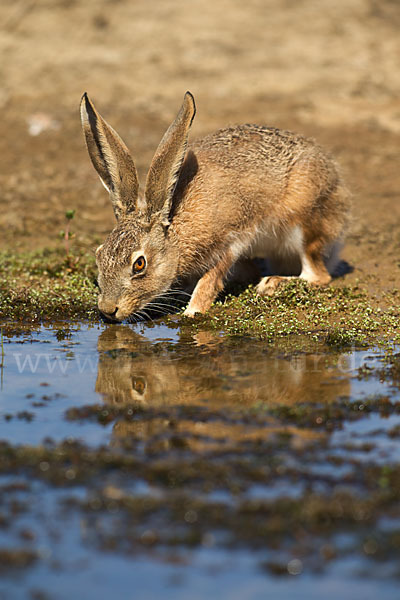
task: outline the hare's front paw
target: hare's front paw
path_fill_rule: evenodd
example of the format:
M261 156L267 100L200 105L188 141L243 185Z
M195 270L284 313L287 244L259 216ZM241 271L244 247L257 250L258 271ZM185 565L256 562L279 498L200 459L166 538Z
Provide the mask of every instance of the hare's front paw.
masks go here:
M256 287L256 291L259 295L264 296L272 296L276 291L279 286L283 283L288 281L292 277L274 276L269 276L263 278Z
M201 310L197 309L196 307L192 307L188 306L183 313L184 316L188 317L192 317L196 315L201 313Z

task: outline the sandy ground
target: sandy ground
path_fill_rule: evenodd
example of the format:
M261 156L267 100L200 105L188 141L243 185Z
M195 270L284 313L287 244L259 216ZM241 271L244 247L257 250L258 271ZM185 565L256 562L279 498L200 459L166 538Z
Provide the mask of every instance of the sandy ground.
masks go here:
M142 181L154 149L179 106L187 88L196 96L198 111L191 135L195 137L230 123L253 122L293 129L315 137L337 157L354 196L353 224L343 255L355 268L345 281L354 282L358 278L380 289L400 287L399 218L400 66L400 3L396 0L263 0L154 0L150 2L122 0L2 0L0 34L0 248L38 248L59 243L58 233L64 226L66 209L77 209L73 227L78 245L92 248L113 225L113 216L106 193L101 186L87 157L77 111L81 94L87 90L101 112L120 133L133 152Z

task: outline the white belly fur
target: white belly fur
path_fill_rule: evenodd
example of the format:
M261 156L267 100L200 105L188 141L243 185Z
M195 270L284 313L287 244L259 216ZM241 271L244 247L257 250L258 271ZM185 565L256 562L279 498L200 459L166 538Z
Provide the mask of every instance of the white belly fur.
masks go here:
M261 232L256 234L253 240L250 244L245 254L247 258L266 258L274 256L284 257L287 256L296 256L301 259L303 255L303 232L300 226L295 226L284 235L277 236L272 232Z
M314 277L314 271L307 258L304 251L304 243L303 230L298 224L283 234L276 235L274 231L262 231L258 230L252 234L248 234L234 241L231 245L231 250L236 258L257 258L266 259L272 271L287 275L299 275L308 281L312 281ZM339 252L341 244L339 239L325 248L324 259L328 271L332 274L338 261Z

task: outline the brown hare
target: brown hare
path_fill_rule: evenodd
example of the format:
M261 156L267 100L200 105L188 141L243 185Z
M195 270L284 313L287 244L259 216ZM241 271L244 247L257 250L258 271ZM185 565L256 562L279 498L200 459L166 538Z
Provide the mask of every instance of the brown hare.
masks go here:
M229 271L240 261L257 257L267 258L276 276L262 277L256 288L259 294L272 294L279 284L290 276L296 275L313 284L329 284L347 220L349 205L349 195L339 176L336 164L314 141L287 131L255 125L243 125L222 129L187 146L189 130L196 111L193 96L187 91L180 111L159 144L148 173L144 193L140 193L136 169L132 158L123 141L98 113L85 93L81 102L81 117L90 158L111 198L117 222L116 226L96 252L100 293L98 303L100 311L110 320L121 321L148 308L160 306L160 299L185 282L195 283L185 315L206 312L223 287Z

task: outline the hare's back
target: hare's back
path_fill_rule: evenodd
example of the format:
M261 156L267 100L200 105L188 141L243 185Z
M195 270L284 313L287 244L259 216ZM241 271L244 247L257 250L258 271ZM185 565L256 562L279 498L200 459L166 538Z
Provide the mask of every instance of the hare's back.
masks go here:
M209 157L212 162L220 165L238 169L252 167L254 168L261 164L265 168L269 166L285 171L302 157L316 157L328 160L319 146L313 140L292 132L271 127L249 124L245 124L222 129L196 141L190 146L193 151Z

